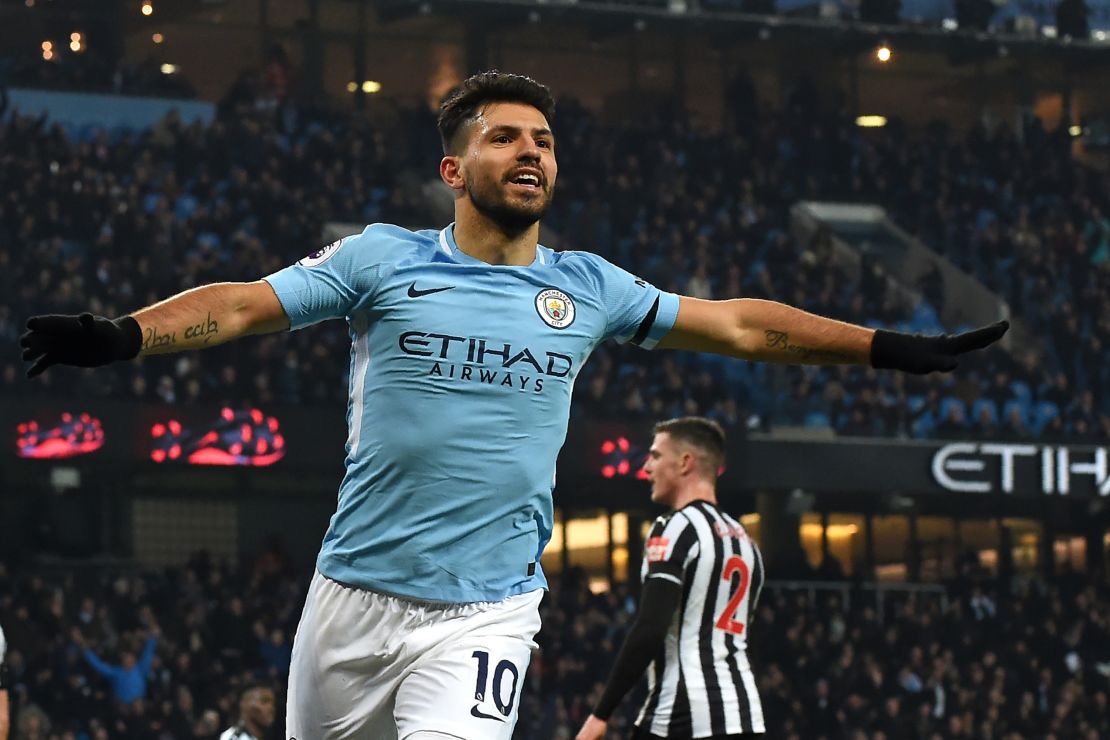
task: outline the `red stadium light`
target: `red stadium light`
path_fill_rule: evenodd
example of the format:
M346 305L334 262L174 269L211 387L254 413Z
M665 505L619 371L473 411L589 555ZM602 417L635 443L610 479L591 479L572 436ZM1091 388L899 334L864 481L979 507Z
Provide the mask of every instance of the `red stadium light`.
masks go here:
M59 423L55 426L40 428L39 424L33 420L17 424L17 453L20 457L36 459L62 459L91 453L101 448L105 441L105 433L99 420L86 413L76 414L64 411L59 417Z
M280 427L278 420L258 409L235 411L229 407L223 407L216 421L199 428L187 426L175 420L155 424L151 429L155 448L151 453L151 459L158 463L176 461L199 465L225 465L264 466L273 464L285 456L285 440L277 431Z
M630 475L633 471L634 460L639 454L639 450L634 448L629 438L622 436L615 439L605 440L600 447L600 451L605 458L602 462L601 473L603 477L610 478Z

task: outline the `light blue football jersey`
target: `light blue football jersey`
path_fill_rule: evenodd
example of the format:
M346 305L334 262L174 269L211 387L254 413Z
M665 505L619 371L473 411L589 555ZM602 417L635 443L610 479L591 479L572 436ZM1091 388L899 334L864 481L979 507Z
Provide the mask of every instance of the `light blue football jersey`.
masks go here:
M346 472L316 566L323 575L343 583L411 598L444 602L494 601L547 586L538 560L552 533L556 457L565 439L574 380L593 349L609 337L651 349L674 326L679 297L663 292L594 254L537 247L535 259L529 266L494 266L468 256L453 242L453 228L413 232L393 225L375 224L265 278L275 291L295 330L331 318L347 318L352 342Z

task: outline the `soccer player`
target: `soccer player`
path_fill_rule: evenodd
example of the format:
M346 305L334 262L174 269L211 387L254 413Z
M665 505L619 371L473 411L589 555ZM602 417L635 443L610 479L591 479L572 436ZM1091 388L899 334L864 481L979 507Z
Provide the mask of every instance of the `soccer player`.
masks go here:
M638 614L619 653L602 696L575 740L598 740L606 735L609 716L650 665L648 698L636 721L636 738L710 738L726 740L765 732L762 708L746 652L746 629L757 602L764 579L762 555L741 524L717 507L716 482L725 458L725 434L718 423L694 416L657 423L645 470L651 481L651 499L672 509L656 520L646 540L641 575L644 584Z
M10 704L9 693L7 683L8 679L5 659L7 646L6 639L2 627L0 627L0 740L8 740L10 729Z
M258 684L247 685L240 693L239 704L239 715L236 723L221 734L219 740L261 740L275 720L275 700L274 691L270 687Z
M58 363L89 367L142 356L208 347L252 334L298 329L329 319L346 319L352 343L345 474L295 637L287 698L287 737L316 740L353 737L494 739L511 737L520 689L539 624L538 607L546 581L538 562L552 531L555 461L566 434L573 381L593 349L609 337L639 346L679 348L775 362L868 364L920 373L956 368L956 355L991 344L1007 330L1004 323L954 337L925 337L866 329L763 300L706 301L666 293L591 253L553 250L538 244L539 221L552 199L558 173L552 97L546 87L526 77L490 72L472 76L442 106L437 120L444 151L438 174L454 194L455 221L441 230L411 231L388 224L372 224L257 282L207 284L117 319L88 315L32 317L21 341L31 377Z

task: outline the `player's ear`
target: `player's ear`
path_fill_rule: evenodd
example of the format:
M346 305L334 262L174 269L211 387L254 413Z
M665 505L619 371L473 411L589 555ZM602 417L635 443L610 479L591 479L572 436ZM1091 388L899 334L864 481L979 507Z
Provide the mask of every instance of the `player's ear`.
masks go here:
M460 157L448 154L441 159L440 166L440 172L441 178L448 187L456 191L464 190L465 184L462 172L462 158Z

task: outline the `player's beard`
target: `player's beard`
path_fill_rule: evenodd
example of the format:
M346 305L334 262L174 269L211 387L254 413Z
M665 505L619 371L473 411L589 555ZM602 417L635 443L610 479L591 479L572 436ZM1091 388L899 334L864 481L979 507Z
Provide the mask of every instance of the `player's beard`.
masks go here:
M513 199L507 193L505 184L490 181L487 177L479 181L467 177L466 186L470 199L476 210L499 226L507 233L519 233L525 231L539 221L550 206L553 198L552 188L544 188L542 196L529 199Z

